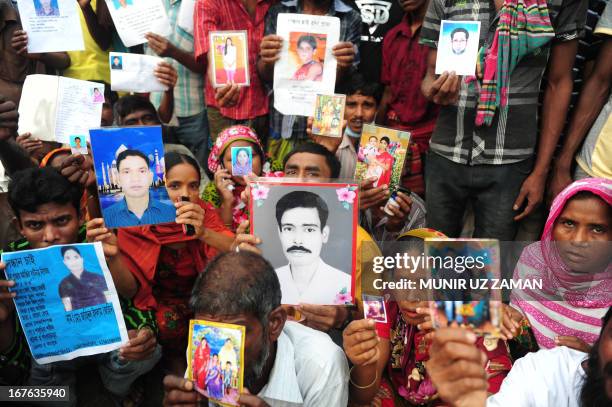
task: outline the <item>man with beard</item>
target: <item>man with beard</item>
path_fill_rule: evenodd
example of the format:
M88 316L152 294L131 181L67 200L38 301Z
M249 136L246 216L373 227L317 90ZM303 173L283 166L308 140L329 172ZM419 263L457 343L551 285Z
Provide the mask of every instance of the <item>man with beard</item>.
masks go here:
M346 406L348 399L348 365L341 349L332 343L328 336L297 323L288 321L285 309L280 306L281 300L280 284L272 266L260 256L246 251L235 253L225 253L209 263L205 271L199 275L193 290L191 303L196 319L244 325L246 329L244 359L245 367L244 380L245 390L239 400L240 405L249 406L288 405L317 406ZM197 406L199 401L192 382L176 376L166 376L164 380L165 391L164 406Z
M612 307L603 318L603 326L599 338L588 355L564 346L532 353L516 361L498 393L487 398L487 381L484 365L484 354L473 345L476 339L475 335L469 331L458 328L447 328L436 331L430 353L431 357L426 367L441 398L452 407L509 406L534 407L572 407L576 406L589 407L603 407L612 405Z

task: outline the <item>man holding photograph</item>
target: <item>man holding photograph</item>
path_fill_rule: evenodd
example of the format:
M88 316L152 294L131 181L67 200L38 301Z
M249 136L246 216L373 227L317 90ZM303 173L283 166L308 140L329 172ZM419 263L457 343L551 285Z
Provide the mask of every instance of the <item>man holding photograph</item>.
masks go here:
M304 302L315 304L332 304L340 291L350 292L351 286L351 275L332 267L324 262L320 256L322 246L329 241L330 229L328 223L329 210L325 201L319 195L306 191L293 191L283 196L276 204L276 216L282 248L289 264L276 269L283 293L282 304L298 304Z
M150 168L149 158L142 151L128 149L121 152L117 157L118 181L124 195L123 199L104 210L105 221L109 227L132 226L170 222L174 221L176 217L176 211L174 207L153 198L150 192L150 187L153 182L153 174Z

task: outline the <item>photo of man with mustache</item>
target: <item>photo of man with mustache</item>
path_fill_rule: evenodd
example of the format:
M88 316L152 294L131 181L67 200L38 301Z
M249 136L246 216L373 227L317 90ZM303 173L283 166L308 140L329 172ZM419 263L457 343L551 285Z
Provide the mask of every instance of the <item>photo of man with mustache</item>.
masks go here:
M330 227L327 223L329 214L328 204L318 195L307 191L293 191L283 196L276 204L276 218L278 226L279 236L284 254L289 263L275 270L280 282L282 294L282 304L296 305L301 303L318 304L333 304L337 293L344 289L349 293L351 289L351 275L328 265L320 257L322 246L327 243L330 235Z

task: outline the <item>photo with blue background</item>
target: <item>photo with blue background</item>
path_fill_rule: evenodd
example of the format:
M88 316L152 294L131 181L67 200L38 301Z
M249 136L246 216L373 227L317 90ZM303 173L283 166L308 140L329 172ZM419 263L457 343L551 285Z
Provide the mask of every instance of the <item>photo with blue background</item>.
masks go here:
M121 341L119 326L114 312L96 316L90 320L84 320L70 323L67 316L114 305L110 302L66 312L59 291L59 287L63 279L71 275L63 260L61 250L62 246L53 246L43 250L25 251L3 254L2 259L6 264L12 259L21 259L21 264L7 264L6 273L8 279L14 279L16 284L12 290L17 293L15 304L32 354L35 359L65 354L82 348L105 345ZM84 270L105 277L97 257L94 244L75 244L83 258ZM47 322L39 323L40 319L31 319L40 309L34 310L32 304L27 302L28 292L44 296L44 301L36 302L39 309L44 303L44 310L48 313ZM38 337L50 333L56 333L55 345L50 339L32 341L34 337ZM47 269L49 273L32 274L31 269ZM25 258L30 254L35 262L27 264ZM29 319L32 323L28 324Z
M150 188L150 192L153 198L172 205L164 184L164 175L165 171L164 160L164 151L161 128L160 126L148 126L144 127L104 128L90 130L90 140L102 212L106 209L123 198L123 194L117 186L113 178L117 176L116 159L118 153L126 149L131 149L143 152L149 159L149 167L153 174L153 184ZM113 169L113 162L116 163Z

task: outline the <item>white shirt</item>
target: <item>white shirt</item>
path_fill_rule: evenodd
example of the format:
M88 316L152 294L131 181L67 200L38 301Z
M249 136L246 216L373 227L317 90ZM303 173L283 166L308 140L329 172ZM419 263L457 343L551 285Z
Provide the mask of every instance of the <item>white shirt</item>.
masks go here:
M587 358L587 354L563 346L539 351L534 353L530 353L516 362L503 382L499 392L489 397L487 401L487 407L505 407L509 406L526 407L580 407L579 397L585 374L581 363Z
M298 291L298 286L295 282L289 265L283 266L275 270L279 279L282 293L282 304L296 305L301 303L327 305L332 305L337 304L336 299L337 294L344 290L346 294L351 294L351 275L343 272L326 264L322 259L319 259L319 263L307 287Z
M268 382L257 395L273 407L295 407L299 406L310 407L345 407L348 402L348 365L345 355L341 348L334 344L328 335L297 323L287 321L277 342L277 351L273 368Z

